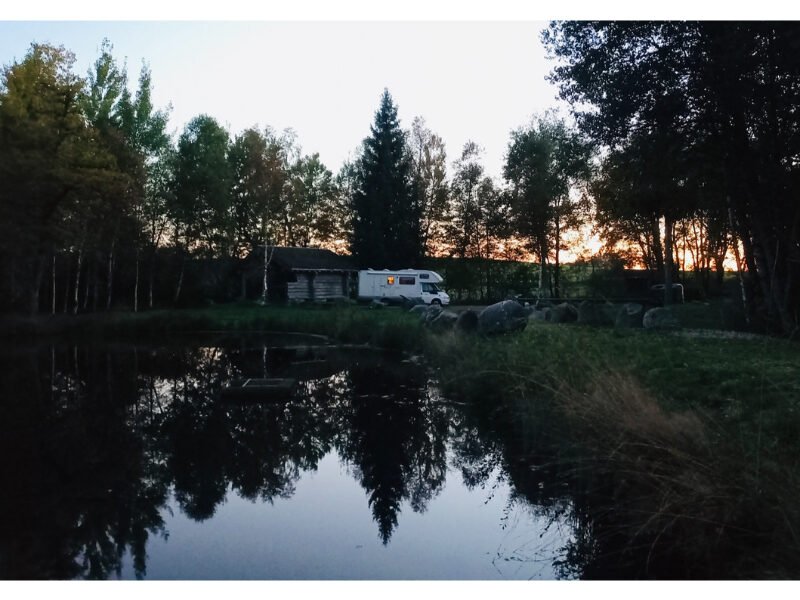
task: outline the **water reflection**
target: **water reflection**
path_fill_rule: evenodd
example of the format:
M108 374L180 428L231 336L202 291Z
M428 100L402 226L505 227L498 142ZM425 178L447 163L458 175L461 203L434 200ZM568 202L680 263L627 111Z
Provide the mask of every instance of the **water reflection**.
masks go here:
M0 499L0 577L8 579L122 578L125 561L130 560L135 577L147 576L148 545L169 538L164 512L173 504L194 523L208 522L234 497L268 504L293 497L303 477L317 470L324 458L334 452L363 490L382 547L389 547L404 506L422 516L443 492L449 471L457 470L465 490L484 490L487 503L496 488L510 491L509 506L520 502L545 523L563 526L571 517L571 506L543 470L531 469L530 454L512 446L502 433L486 426L485 416L440 398L425 369L401 357L378 354L373 350L333 348L316 339L221 338L184 340L158 346L100 344L75 346L66 344L5 348L0 355L0 474L5 492ZM291 377L299 382L293 399L281 402L221 402L219 393L234 380L248 377ZM520 545L499 560L531 561L538 549ZM577 574L564 567L558 574L571 577ZM501 520L496 527L502 530L510 524ZM559 532L562 542L573 533ZM469 514L462 526L469 531ZM434 532L437 523L425 521Z

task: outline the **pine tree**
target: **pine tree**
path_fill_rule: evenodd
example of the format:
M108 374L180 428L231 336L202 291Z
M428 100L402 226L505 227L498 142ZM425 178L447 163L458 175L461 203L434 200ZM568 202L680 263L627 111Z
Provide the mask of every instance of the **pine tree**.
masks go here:
M360 266L376 268L404 268L417 266L422 254L420 211L413 185L411 161L407 148L405 136L399 125L397 110L388 91L384 90L371 132L371 136L364 140L362 153L357 165L356 184L352 199L353 223L351 250Z

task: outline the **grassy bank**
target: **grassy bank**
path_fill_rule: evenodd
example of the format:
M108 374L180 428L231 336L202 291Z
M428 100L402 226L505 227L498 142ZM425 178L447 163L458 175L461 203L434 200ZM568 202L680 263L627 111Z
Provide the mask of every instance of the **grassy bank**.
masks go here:
M73 316L61 315L31 318L9 317L0 320L0 339L27 339L58 336L139 339L182 333L204 331L226 331L241 332L264 331L309 333L326 335L343 343L370 344L388 349L415 350L422 347L421 329L418 320L396 309L371 310L363 307L343 306L289 307L277 306L263 307L253 303L223 305L200 309L170 310L156 310L137 313L119 312Z
M586 552L619 552L656 569L640 575L667 577L797 577L800 572L800 511L795 500L800 492L800 412L800 381L797 377L800 349L797 344L768 338L726 339L533 323L521 335L492 339L445 336L428 339L427 353L438 367L445 392L470 399L474 404L499 413L528 441L523 454L537 456L538 468L548 461L558 463L558 480L591 519L592 538L600 543ZM510 461L526 461L526 456L513 456Z

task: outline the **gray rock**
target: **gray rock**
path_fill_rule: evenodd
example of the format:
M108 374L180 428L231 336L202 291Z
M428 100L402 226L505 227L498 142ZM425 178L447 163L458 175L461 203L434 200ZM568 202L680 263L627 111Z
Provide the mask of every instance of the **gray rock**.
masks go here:
M442 311L442 307L431 305L426 308L426 310L421 317L421 321L427 324L428 323L436 318Z
M615 321L615 327L620 328L641 328L643 324L644 307L640 304L634 303L626 303L621 306L617 313Z
M410 310L418 306L425 306L424 302L421 298L415 297L417 298L410 298L405 296L401 296L402 306L404 310Z
M582 301L578 308L578 316L577 321L579 324L596 326L611 325L614 323L613 306L608 303L586 301Z
M425 325L431 329L437 331L445 331L453 328L458 320L459 315L451 311L444 310L438 312L434 317L426 321Z
M482 310L478 316L478 331L483 334L490 335L524 330L528 321L524 307L516 301L510 300L507 300L491 305Z
M572 305L566 302L551 307L548 314L549 318L548 320L554 323L566 323L578 321L578 309Z
M528 321L546 321L548 314L550 311L549 307L541 310L534 309L528 316Z
M380 309L385 308L385 304L379 300L375 299L372 299L369 305L370 310L371 309Z
M460 313L455 324L455 330L463 332L475 332L478 328L478 313L471 308Z
M644 329L661 330L678 329L680 326L675 316L668 308L660 307L649 309L644 313L643 320L643 325Z
M410 313L415 314L419 314L421 315L427 313L429 307L423 304L419 304L412 307L409 311Z

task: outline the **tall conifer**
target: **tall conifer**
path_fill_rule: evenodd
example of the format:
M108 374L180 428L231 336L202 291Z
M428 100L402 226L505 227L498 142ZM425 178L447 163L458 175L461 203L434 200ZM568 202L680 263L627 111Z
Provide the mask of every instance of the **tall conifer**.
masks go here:
M362 154L357 165L356 184L352 199L353 223L351 250L360 266L378 269L416 267L421 257L420 211L413 187L411 160L407 148L405 136L399 125L397 110L388 91L384 90L370 135L364 142Z

